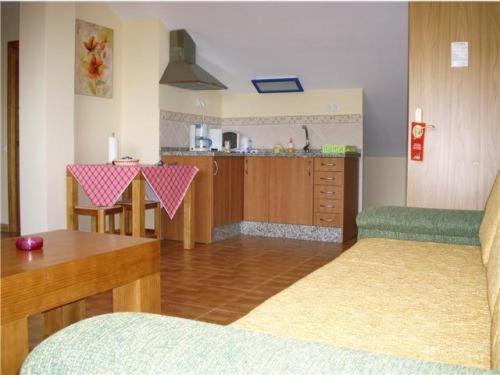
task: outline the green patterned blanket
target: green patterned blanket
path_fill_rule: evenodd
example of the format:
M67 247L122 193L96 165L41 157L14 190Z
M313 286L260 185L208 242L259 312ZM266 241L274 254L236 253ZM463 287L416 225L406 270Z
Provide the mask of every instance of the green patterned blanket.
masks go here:
M240 330L235 328L157 315L137 313L114 313L87 319L68 327L45 340L30 353L22 367L21 374L218 374L476 374L485 373L479 369L450 366L445 364L406 359L380 354L362 352L320 344L277 337Z
M469 245L479 245L479 228L483 215L483 211L451 210L386 206L365 209L358 216L356 220L358 227L358 239L367 238L384 238L444 243L453 243Z

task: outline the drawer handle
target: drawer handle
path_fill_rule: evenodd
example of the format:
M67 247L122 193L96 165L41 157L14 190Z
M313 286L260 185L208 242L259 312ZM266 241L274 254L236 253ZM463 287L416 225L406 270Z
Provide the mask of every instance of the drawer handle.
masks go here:
M335 192L333 191L320 191L321 194L328 194L335 195Z
M334 163L323 163L320 165L325 166L336 166L336 164Z
M335 180L335 177L320 177L321 180L333 180L331 181Z
M335 205L326 205L320 204L320 207L325 208L335 208Z
M333 219L326 219L320 218L320 221L327 222L332 222L335 220Z

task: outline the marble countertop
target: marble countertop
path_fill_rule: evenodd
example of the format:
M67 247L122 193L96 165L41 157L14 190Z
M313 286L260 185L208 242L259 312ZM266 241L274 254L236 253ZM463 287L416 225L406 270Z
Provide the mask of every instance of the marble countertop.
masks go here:
M160 156L215 156L238 157L248 156L255 157L359 157L360 153L329 153L327 154L321 153L319 149L312 150L307 153L301 150L291 153L286 152L282 153L273 153L272 150L257 150L257 152L234 152L212 151L189 151L188 149L174 148L161 148L160 152Z

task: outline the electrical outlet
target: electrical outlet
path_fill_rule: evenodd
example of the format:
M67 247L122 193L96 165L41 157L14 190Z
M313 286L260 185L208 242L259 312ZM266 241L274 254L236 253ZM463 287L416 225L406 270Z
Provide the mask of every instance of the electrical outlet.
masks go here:
M200 108L204 108L206 105L206 104L204 100L200 98L197 98L196 101L196 107Z
M339 107L337 103L329 103L328 106L328 111L331 113L337 113L339 109Z

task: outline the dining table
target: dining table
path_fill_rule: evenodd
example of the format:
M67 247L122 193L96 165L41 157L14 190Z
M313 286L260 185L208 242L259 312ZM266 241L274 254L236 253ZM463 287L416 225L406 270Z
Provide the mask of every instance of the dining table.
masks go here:
M131 192L132 216L132 236L145 237L145 198L146 194L145 185L147 183L156 196L169 217L172 219L182 204L183 208L183 249L194 249L195 179L199 169L195 166L161 165L137 165L121 166L110 164L75 164L67 166L66 186L67 190L67 229L78 230L78 217L74 213L74 209L78 204L78 185L80 185L94 207L113 207L129 187Z

